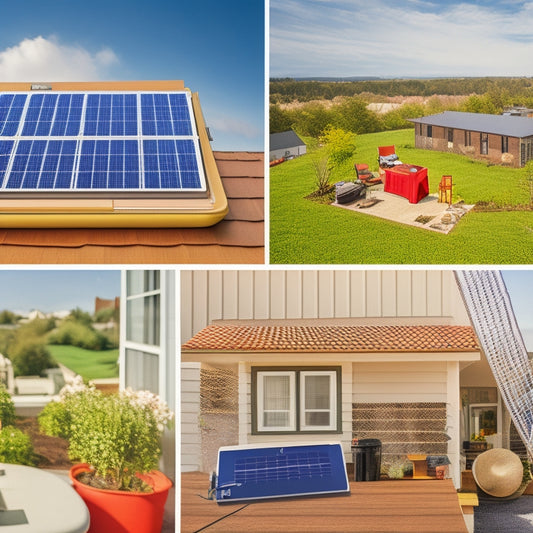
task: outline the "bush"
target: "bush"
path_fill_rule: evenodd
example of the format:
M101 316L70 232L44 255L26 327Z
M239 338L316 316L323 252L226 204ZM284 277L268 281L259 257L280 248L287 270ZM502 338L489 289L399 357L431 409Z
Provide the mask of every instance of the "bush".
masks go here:
M40 376L45 369L51 368L57 366L54 362L50 353L47 349L45 345L32 339L16 345L10 358L13 365L15 376L35 375Z
M11 396L3 385L0 385L0 417L1 427L10 426L14 424L15 420L15 410L14 403Z
M61 392L59 400L47 405L39 418L42 431L54 436L61 436L69 440L69 456L72 460L90 464L96 477L104 483L106 488L116 490L143 490L143 483L134 474L145 473L157 468L161 451L160 444L161 433L172 417L167 405L156 396L148 392L135 392L127 390L117 394L105 395L91 387L85 387L80 377L74 382L66 386Z
M35 466L33 446L29 436L17 429L11 426L7 426L0 430L0 462L4 463L25 465L30 466Z
M68 320L63 323L58 329L50 334L47 341L51 344L79 346L78 347L90 350L103 350L113 348L112 344L106 336L90 327L84 324Z

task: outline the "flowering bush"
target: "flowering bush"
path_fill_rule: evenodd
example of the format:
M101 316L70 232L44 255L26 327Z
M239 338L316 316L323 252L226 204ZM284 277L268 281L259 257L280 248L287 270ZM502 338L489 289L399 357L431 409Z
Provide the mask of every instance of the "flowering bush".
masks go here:
M102 488L141 491L147 488L136 475L146 473L157 468L159 458L161 454L160 439L162 432L172 418L172 414L165 402L155 395L146 391L139 392L129 389L116 394L105 395L91 387L86 387L80 379L65 386L58 398L46 406L39 419L42 430L50 435L65 437L69 442L69 457L73 460L89 464L93 470L89 484Z
M0 428L5 426L9 426L14 424L15 420L15 410L14 403L9 393L6 389L4 385L0 385Z
M473 441L486 441L485 432L484 428L483 430L482 428L479 433L472 433L470 440Z

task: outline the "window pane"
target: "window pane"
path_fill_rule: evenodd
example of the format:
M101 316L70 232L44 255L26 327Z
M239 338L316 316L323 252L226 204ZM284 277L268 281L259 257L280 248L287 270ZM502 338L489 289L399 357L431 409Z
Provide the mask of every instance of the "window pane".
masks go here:
M290 376L264 376L263 403L265 411L272 410L284 410L288 411L290 408Z
M159 390L158 376L159 372L157 355L151 354L136 350L126 349L126 373L125 380L126 387L130 387L136 390L149 390L157 394Z
M266 427L288 427L290 424L289 413L277 412L265 412L264 414L263 425Z
M306 420L304 421L306 426L330 426L330 414L327 410L326 412L307 412L305 416Z
M127 294L128 296L140 294L160 289L160 271L142 270L138 271L127 271Z
M305 379L305 409L330 409L330 376L326 375L321 375L313 376L307 375Z
M160 345L160 296L157 294L152 296L130 300L127 303L127 325L126 338L129 341L156 346Z

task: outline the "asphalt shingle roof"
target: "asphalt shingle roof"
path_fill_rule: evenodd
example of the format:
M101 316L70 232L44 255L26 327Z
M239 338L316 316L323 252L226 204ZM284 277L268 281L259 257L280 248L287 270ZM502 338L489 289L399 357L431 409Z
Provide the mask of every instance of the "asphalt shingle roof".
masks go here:
M440 352L447 351L462 352L478 351L479 347L474 331L470 326L453 326L447 325L431 326L263 326L211 325L203 329L181 347L185 351L215 351L288 352L340 352L345 353L368 352Z
M305 146L305 144L293 130L290 130L285 132L270 134L270 151L292 148L298 146Z
M533 136L533 119L527 117L523 117L504 115L497 115L446 111L439 114L427 116L419 118L409 119L411 122L458 129L488 133L521 138Z

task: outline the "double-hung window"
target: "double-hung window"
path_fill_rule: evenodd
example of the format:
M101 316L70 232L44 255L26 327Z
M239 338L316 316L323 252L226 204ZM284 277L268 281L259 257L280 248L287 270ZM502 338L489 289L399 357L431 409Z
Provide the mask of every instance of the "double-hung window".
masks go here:
M301 368L252 368L252 396L253 414L252 419L253 433L340 432L340 367L303 367Z

